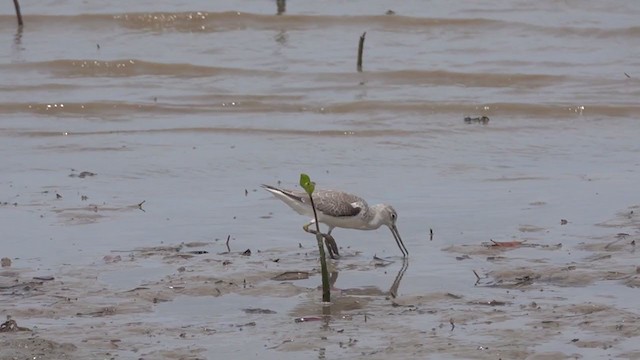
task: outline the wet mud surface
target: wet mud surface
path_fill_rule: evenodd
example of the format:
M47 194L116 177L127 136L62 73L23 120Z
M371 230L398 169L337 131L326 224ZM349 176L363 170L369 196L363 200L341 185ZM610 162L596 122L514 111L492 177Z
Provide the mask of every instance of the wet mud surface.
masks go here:
M636 358L640 353L636 345L640 331L636 302L640 273L635 252L640 233L639 206L634 206L595 226L610 230L610 235L585 239L579 244L540 245L530 240L492 241L484 243L456 245L440 249L443 256L454 257L462 268L476 260L477 268L468 267L470 284L466 291L417 293L411 289L401 290L403 277L411 275L411 263L396 257L368 259L356 252L333 262L333 304L323 308L320 299L317 251L310 249L255 249L249 256L243 251L226 251L222 241L184 243L113 251L89 266L70 265L44 277L39 270L21 267L19 258L0 270L0 297L3 315L9 317L0 329L0 359L166 358L171 359L204 359L219 354L233 355L240 343L247 342L242 354L256 353L267 358L296 358L307 352L322 357L410 358L435 356L454 359L492 359ZM390 280L388 286L374 284L343 288L334 287L338 277L360 272L385 272ZM123 275L142 268L165 269L139 283L123 281ZM565 263L552 262L550 254L567 249L580 253L579 260ZM517 256L516 251L527 251L527 256ZM616 288L615 297L606 291Z
M637 244L640 236L638 185L640 181L638 38L639 3L630 1L604 7L598 2L479 2L299 1L280 8L286 1L152 1L106 2L68 0L23 2L24 27L18 28L10 1L0 11L2 46L0 62L0 359L479 359L640 359ZM388 203L398 211L398 227L411 258L404 263L388 229L374 231L334 230L341 258L331 262L333 303L322 307L318 255L314 238L300 229L307 221L259 187L263 183L295 188L301 172L311 175L318 187L343 190L362 196L369 204ZM367 31L362 72L356 69L357 40Z

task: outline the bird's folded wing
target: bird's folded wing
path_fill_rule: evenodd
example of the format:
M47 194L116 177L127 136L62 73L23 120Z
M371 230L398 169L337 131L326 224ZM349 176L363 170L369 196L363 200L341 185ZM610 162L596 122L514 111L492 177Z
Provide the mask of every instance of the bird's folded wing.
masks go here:
M314 198L314 202L316 209L326 215L337 217L354 216L359 214L364 209L366 209L367 205L363 200L355 196L349 194L337 192L328 192L320 191Z

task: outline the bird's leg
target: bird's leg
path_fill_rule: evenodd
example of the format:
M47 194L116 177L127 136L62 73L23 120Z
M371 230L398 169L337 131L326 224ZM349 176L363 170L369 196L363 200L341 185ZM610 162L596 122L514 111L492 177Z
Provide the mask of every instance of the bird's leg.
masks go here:
M329 233L323 235L325 242L325 244L329 252L330 256L332 259L336 259L340 257L338 247L335 240L332 235L330 235L331 230Z
M323 236L325 244L329 253L330 259L335 259L339 258L339 254L338 247L334 238L330 234L332 229L331 228L327 234L319 233ZM309 227L315 223L312 221L303 226L303 231L314 234L318 234L317 230L312 229Z

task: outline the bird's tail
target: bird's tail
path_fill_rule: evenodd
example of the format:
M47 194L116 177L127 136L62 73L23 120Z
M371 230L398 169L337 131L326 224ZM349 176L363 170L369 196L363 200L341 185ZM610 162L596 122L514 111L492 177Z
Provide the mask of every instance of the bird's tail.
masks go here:
M300 214L305 215L307 214L307 211L304 199L292 191L275 187L270 185L262 184L261 186L272 194L277 198L283 201L293 209Z

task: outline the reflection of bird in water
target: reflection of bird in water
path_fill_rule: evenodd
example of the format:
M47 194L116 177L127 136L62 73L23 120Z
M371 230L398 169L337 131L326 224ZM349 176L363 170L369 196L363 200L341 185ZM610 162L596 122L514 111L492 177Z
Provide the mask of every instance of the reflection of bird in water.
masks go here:
M399 270L393 282L388 291L383 291L376 287L372 288L368 287L365 289L360 288L352 289L339 289L343 294L348 295L384 296L389 295L393 298L397 298L398 294L398 290L404 275L409 267L409 260L405 257ZM374 257L375 267L380 266L386 266L394 262ZM333 288L338 278L338 272L336 271L330 274L330 284Z
M389 294L393 297L391 298L396 298L397 296L399 286L406 271L408 269L409 263L407 258L405 258L404 257L402 266L397 275L392 285L389 290Z
M324 236L331 256L338 255L338 248L330 232L337 227L364 230L374 230L383 225L388 226L392 233L396 242L404 257L408 257L408 252L402 241L396 226L397 214L392 206L383 204L368 206L365 200L355 195L337 191L316 189L313 193L314 204L317 210L318 222L326 224L329 228L328 232ZM307 192L282 189L267 185L261 186L284 202L301 215L314 216L313 211ZM309 223L303 226L304 231L316 234L315 230L308 228L316 222L313 218Z

